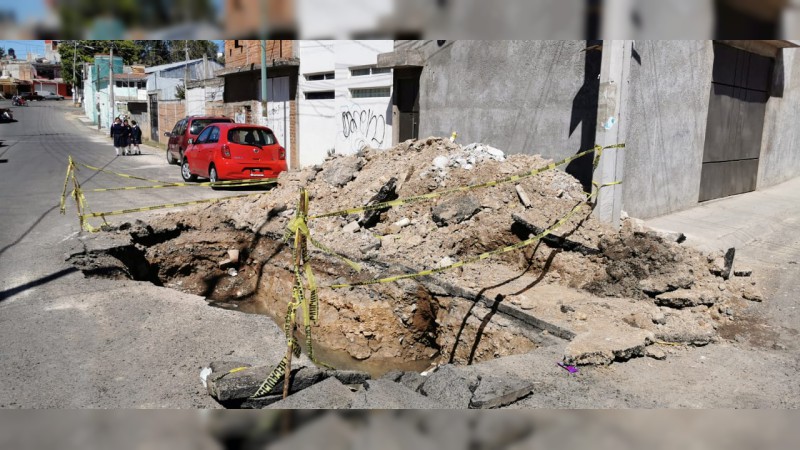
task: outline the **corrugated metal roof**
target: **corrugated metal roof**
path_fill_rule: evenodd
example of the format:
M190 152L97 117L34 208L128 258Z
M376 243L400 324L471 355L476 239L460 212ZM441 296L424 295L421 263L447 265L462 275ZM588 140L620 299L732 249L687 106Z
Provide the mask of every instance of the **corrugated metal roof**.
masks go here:
M195 59L193 60L176 62L176 63L165 64L156 66L149 67L145 69L145 73L151 73L178 67L182 67L186 65L190 65L198 63L204 61L201 59ZM211 60L208 61L211 62Z

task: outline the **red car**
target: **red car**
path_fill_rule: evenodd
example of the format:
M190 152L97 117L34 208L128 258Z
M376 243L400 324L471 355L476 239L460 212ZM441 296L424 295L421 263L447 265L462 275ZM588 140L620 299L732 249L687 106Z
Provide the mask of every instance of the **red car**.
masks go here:
M287 170L286 151L278 142L272 131L267 127L248 124L228 123L212 123L202 130L197 139L189 141L189 147L185 150L181 170L181 175L185 181L195 181L198 176L206 178L213 182L224 180L274 178L281 172Z
M187 116L176 123L176 124L171 132L165 132L164 135L170 138L167 145L166 157L168 164L181 164L183 160L183 156L184 152L188 146L189 139L195 139L206 126L212 123L220 123L224 122L229 123L233 122L232 118L221 116Z

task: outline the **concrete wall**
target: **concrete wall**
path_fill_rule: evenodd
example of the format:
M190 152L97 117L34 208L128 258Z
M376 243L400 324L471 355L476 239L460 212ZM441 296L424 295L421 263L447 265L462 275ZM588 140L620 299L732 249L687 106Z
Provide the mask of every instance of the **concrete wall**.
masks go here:
M342 154L353 154L366 145L375 148L388 148L392 146L391 96L393 80L391 72L385 73L353 76L351 69L376 66L378 54L393 51L393 41L364 41L343 40L339 41L300 41L298 47L300 65L298 102L300 113L300 165L320 164L330 151ZM355 98L352 90L363 88L389 88L387 97ZM307 92L334 91L334 99L312 100L306 99ZM336 78L325 80L306 80L307 75L334 72Z
M306 166L321 163L329 152L335 151L335 143L337 130L336 99L331 99L310 100L305 98L307 92L336 91L336 79L308 81L305 77L310 74L316 74L335 71L336 66L335 49L337 41L299 41L298 48L300 63L298 86L299 127L301 138L299 160L300 166Z
M420 137L449 135L456 130L459 143L483 142L510 153L542 154L561 159L593 146L597 104L597 76L600 66L599 51L585 52L586 41L448 41L441 46L435 41L427 41L419 49L424 52L426 61L420 80Z
M711 41L635 41L630 75L627 133L624 168L623 209L633 216L647 218L694 206L698 202L713 63L713 47Z
M777 184L800 175L800 129L800 61L800 49L784 49L781 56L776 58L775 71L776 80L772 84L779 83L783 85L783 92L782 97L772 96L768 99L759 165L757 188L759 189Z
M175 100L171 101L158 101L158 117L159 141L165 145L170 139L163 134L166 132L172 131L174 126L178 121L186 116L186 108L185 101L179 100Z

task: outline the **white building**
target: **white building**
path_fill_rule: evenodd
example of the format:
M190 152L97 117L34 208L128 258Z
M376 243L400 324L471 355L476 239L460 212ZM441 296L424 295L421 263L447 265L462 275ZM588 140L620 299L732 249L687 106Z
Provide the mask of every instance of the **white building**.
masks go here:
M366 146L384 149L392 146L392 90L393 78L391 69L379 69L375 67L378 54L393 51L393 40L361 41L351 40L319 41L299 40L299 61L298 100L299 122L300 166L319 164L331 153L352 154Z

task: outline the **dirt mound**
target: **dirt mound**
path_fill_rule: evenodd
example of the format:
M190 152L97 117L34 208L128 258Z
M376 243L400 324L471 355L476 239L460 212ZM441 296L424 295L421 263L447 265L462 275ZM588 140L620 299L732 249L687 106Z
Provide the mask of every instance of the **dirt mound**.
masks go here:
M468 363L533 349L542 341L542 330L497 307L504 297L486 298L486 291L521 277L531 277L527 290L538 284L553 284L582 289L596 295L651 303L653 309L681 308L681 324L701 324L706 334L709 322L730 320L728 315L717 313L743 297L743 289L720 277L718 255L703 255L643 226L637 219L626 218L618 231L594 218L584 206L543 242L431 277L345 289L332 289L326 286L437 268L521 241L552 226L586 198L579 181L561 170L552 170L511 183L449 194L431 201L416 202L370 214L355 213L309 220L310 234L334 251L362 264L363 270L356 272L338 259L312 247L311 262L320 284L321 320L315 331L318 341L334 355L339 352L357 360L429 361L434 358ZM353 156L331 156L321 165L281 174L276 188L259 197L233 200L158 217L125 233L149 235L148 242L140 241L153 271L165 286L200 294L241 310L266 312L281 322L291 292L290 249L281 239L294 212L301 186L309 191L311 216L387 199L412 197L449 188L483 183L548 165L550 161L534 155L504 155L496 149L477 144L464 147L439 138L405 142L385 151L367 149ZM642 326L618 320L628 301L618 301L595 312L601 318L607 308L609 321L636 330L664 325L655 321ZM228 249L240 250L239 260L223 265ZM161 230L174 231L167 240L153 239ZM703 320L687 321L684 314L701 315Z

